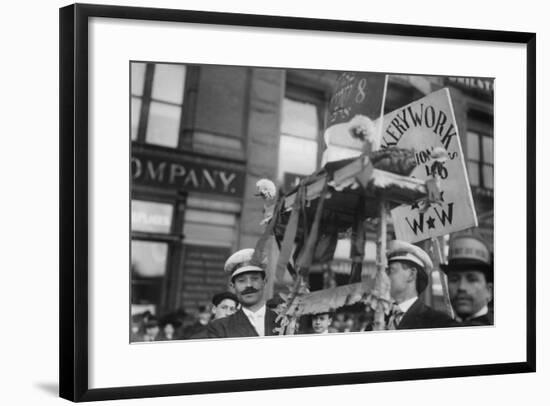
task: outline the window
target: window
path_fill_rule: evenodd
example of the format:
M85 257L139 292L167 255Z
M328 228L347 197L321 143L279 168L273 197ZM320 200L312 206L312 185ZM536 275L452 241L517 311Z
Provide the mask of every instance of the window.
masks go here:
M184 96L186 72L186 65L138 63L134 62L131 66L131 139L135 141L144 142L173 148L178 146Z
M493 138L483 133L472 131L467 131L467 162L468 172L470 180L470 184L475 187L479 187L493 190L494 169L493 154Z
M279 151L278 174L278 180L283 181L285 174L300 175L309 175L317 169L318 155L319 123L318 107L312 103L295 100L285 97L282 108L282 121Z
M161 301L162 293L163 281L166 270L168 251L168 244L160 242L133 240L131 244L132 302L133 305L152 305L156 307Z
M154 278L164 276L166 269L166 261L168 248L166 243L146 241L140 241L134 240L132 243L132 270L135 277L146 278Z
M173 250L173 242L177 237L172 233L174 212L175 205L171 203L132 199L131 204L131 230L132 234L131 249L131 297L132 311L144 310L144 305L154 313L161 312L165 294L165 281L169 271L171 254Z
M143 95L143 90L145 79L145 64L141 63L132 63L131 67L131 136L132 140L137 140L138 128Z

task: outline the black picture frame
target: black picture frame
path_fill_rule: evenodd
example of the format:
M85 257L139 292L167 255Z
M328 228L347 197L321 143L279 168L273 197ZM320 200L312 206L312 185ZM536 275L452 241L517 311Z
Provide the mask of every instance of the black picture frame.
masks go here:
M227 392L410 380L533 372L536 368L536 294L535 285L536 263L535 151L536 105L536 37L534 33L500 31L346 21L164 9L75 4L60 9L60 221L60 361L60 396L73 402ZM526 45L527 53L527 178L527 237L526 243L527 295L526 353L524 362L368 372L252 379L92 389L88 386L88 223L88 79L88 19L93 17L205 24L352 33L500 42Z

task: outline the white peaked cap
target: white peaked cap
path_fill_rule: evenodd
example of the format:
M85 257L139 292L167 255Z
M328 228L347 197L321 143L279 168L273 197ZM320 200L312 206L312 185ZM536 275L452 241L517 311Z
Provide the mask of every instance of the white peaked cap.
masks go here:
M238 251L231 255L226 261L224 267L224 271L230 274L232 278L236 276L245 272L256 271L265 272L265 264L255 264L251 262L254 252L254 248L247 248Z
M424 270L429 273L433 268L433 264L429 255L419 247L408 242L397 240L393 240L388 243L387 254L388 263L396 261L408 261L420 266Z

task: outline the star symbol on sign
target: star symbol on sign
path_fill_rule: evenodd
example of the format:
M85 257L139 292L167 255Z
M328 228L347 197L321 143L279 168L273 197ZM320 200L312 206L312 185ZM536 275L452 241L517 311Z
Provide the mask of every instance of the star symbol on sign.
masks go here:
M411 209L419 209L419 205L418 202L414 202L411 206Z
M430 229L434 229L435 227L434 222L435 220L436 219L430 216L427 221L428 227Z

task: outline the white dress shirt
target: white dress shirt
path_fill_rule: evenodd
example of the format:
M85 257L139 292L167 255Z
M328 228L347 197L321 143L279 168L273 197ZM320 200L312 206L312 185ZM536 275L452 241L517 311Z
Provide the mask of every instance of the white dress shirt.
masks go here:
M390 313L390 315L387 326L387 329L391 330L395 330L401 321L404 315L415 302L419 298L416 296L412 298L407 300L399 304L395 303L393 309Z
M413 297L413 298L406 300L403 302L397 305L402 312L405 313L408 311L408 310L414 303L418 298L418 296Z
M261 308L254 312L244 307L242 308L244 313L248 318L255 329L259 336L265 336L265 323L266 305L264 304Z

